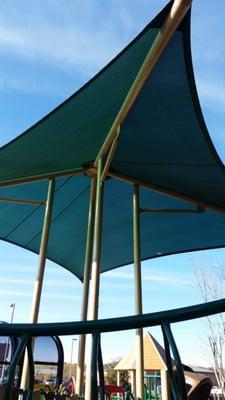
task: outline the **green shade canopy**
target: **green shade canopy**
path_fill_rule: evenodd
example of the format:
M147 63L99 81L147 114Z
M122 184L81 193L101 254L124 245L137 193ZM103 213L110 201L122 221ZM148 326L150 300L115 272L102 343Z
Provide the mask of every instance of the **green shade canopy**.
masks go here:
M203 120L194 82L190 46L190 12L188 12L145 84L134 104L121 126L120 139L110 169L112 178L106 180L105 187L101 272L133 262L132 215L132 185L125 182L141 182L140 202L142 208L180 210L196 210L195 204L205 205L203 212L171 214L141 214L141 253L142 259L188 251L221 247L225 246L225 178L224 167L213 146ZM95 77L76 93L38 123L0 150L0 197L45 201L46 197L48 180L33 181L56 175L55 198L48 252L48 258L63 266L82 279L84 262L90 189L90 177L83 175L73 175L77 170L93 163L149 50L153 43L171 7L171 2L164 9L144 30L141 34ZM39 251L44 211L44 205L0 203L0 238L35 252ZM120 177L124 182L114 177ZM14 184L25 181L19 185Z

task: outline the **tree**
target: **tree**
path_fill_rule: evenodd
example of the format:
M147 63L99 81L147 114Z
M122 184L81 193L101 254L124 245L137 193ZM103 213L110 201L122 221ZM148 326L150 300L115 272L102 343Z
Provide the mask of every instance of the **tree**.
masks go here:
M77 364L66 363L65 361L64 365L63 374L63 380L67 380L68 379L72 376L76 376Z
M218 385L221 390L224 398L225 396L225 371L224 367L225 333L225 320L224 313L220 313L213 316L207 317L208 332L207 339L208 345L210 352L211 357L210 357L212 365L216 378ZM216 300L224 297L225 291L225 274L223 269L218 266L213 269L199 268L196 271L196 275L199 289L203 299L206 302Z
M125 384L129 381L130 377L129 372L126 370L122 371L120 373L120 385L124 387Z
M113 360L110 362L105 364L104 367L105 375L105 379L107 384L116 384L117 382L117 371L114 369L116 365L117 365L120 360L121 359L115 359L117 360Z
M120 360L120 358L115 360L114 360L104 365L105 376L105 380L107 384L117 384L117 371L115 370L115 366L117 365ZM126 369L125 371L120 372L120 385L123 386L125 382L127 382L129 378L129 373Z

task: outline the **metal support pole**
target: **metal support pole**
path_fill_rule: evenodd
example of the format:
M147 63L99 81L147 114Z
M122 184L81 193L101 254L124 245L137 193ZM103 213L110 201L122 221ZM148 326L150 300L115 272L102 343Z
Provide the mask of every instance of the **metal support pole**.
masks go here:
M161 370L160 375L161 373L161 399L164 400L169 400L169 395L168 378L168 371L166 370Z
M187 12L191 5L192 0L174 0L173 4L162 26L148 52L145 59L138 72L136 77L133 82L110 129L95 161L95 166L96 166L98 159L103 157L107 152L117 133L117 127L122 124L143 87L146 81L168 44L175 31Z
M104 166L103 172L101 178L102 181L104 181L107 175L109 169L115 152L119 141L120 129L120 124L117 128L117 132L116 136L113 141L111 147L109 151L109 153Z
M10 323L13 323L14 316L16 303L15 302L11 304L10 307L11 308L12 308L11 316Z
M91 362L91 373L90 380L91 394L90 399L94 400L98 400L98 390L97 386L98 378L97 376L98 372L97 364L98 358L98 351L99 337L99 333L94 333L93 331L92 338L92 343Z
M68 370L68 379L72 376L73 366L72 368L73 360L73 356L74 342L78 340L76 338L72 338L71 350L70 359L70 364Z
M93 253L92 270L91 285L90 308L90 319L94 320L98 318L99 295L100 273L100 264L101 250L102 228L103 200L103 196L104 184L101 180L103 166L102 159L99 159L98 162L97 181L96 192L96 204L95 213L94 232ZM93 388L91 386L91 367L92 341L91 337L89 337L89 347L87 365L86 381L85 396L85 400L93 400L92 397Z
M96 195L96 203L95 216L94 231L93 254L92 268L91 285L92 292L91 293L91 298L90 319L94 320L98 318L99 291L100 273L100 263L101 249L102 227L103 200L103 193L104 185L101 180L102 168L102 158L98 162L97 180Z
M99 332L98 350L98 366L99 384L99 388L100 388L99 392L100 396L99 395L99 400L105 400L105 393L104 376L104 367L102 355L101 344L101 337Z
M89 289L90 276L92 259L93 247L94 218L95 207L96 185L96 178L92 178L91 182L90 197L89 210L88 221L87 238L85 260L84 272L83 289L82 302L81 317L81 321L87 320L88 303ZM78 352L78 360L76 382L76 392L80 397L82 394L83 383L84 369L85 347L86 341L86 335L81 335L79 339Z
M31 312L30 319L30 323L37 323L38 319L40 303L43 283L44 274L46 261L48 242L51 222L51 217L52 213L54 196L55 184L55 179L49 181L49 185L47 199L44 219L43 226L41 241L39 255L39 265L36 278L34 291Z
M43 283L47 252L48 242L50 230L53 205L54 198L55 184L55 180L53 179L49 181L49 183L44 220L40 246L39 257L39 264L35 284L32 303L30 318L30 323L37 323L38 319L40 303ZM28 373L29 368L27 355L25 355L22 375L21 382L21 388L25 389L27 385Z
M141 268L140 245L140 226L139 203L139 188L136 184L133 187L133 231L134 253L134 266L135 288L135 311L137 315L142 314L142 287ZM144 396L143 387L144 368L143 349L143 329L139 327L136 331L137 352L136 359L136 398L143 400Z

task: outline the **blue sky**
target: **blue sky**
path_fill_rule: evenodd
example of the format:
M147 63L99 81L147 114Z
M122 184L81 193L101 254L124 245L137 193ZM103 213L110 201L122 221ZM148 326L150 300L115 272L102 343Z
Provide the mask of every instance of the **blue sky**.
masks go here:
M30 126L64 100L90 78L124 47L156 14L167 2L158 0L104 0L33 0L29 2L25 0L0 2L0 145L6 143ZM194 1L192 20L192 44L194 68L199 95L206 122L214 142L221 157L225 160L225 119L224 115L225 101L225 26L224 21L225 3L221 1L213 2L209 0ZM172 256L143 263L143 304L144 312L148 312L193 304L201 301L195 282L194 271L197 266L213 267L222 264L225 257L225 251L215 251ZM10 321L10 304L16 301L15 322L26 322L29 315L38 257L6 243L0 243L0 266L2 273L0 279L1 286L0 297L1 313L0 320ZM80 316L81 294L81 284L74 276L48 261L46 269L44 288L39 321L59 321L78 320ZM103 274L101 284L100 317L120 316L134 313L132 266ZM201 349L201 337L205 329L203 321L176 325L174 331L184 362L207 365L208 361L203 357ZM107 360L123 354L133 343L134 333L107 334L103 340L104 355ZM65 340L66 360L70 360L71 338Z

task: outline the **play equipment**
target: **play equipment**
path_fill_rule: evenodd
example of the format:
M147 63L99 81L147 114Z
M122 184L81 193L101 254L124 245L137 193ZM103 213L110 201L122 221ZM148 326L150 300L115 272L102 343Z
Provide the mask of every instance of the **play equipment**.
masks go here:
M144 377L144 400L159 400L159 399L161 396L161 378L160 374L154 373L156 374L146 374Z
M187 392L188 400L208 400L212 386L212 382L210 378L205 376L205 375L192 372L188 371L184 371L185 380L187 387Z
M76 394L76 381L74 376L72 376L66 381L62 382L59 389L60 389L60 392L70 395L72 395Z
M106 399L109 400L125 400L125 391L123 387L111 384L104 386Z
M62 381L63 372L64 356L63 348L60 338L54 335L55 336L35 337L34 346L32 358L32 362L30 368L33 372L34 398L38 398L39 394L41 397L42 390L44 394L55 392L59 387ZM8 380L8 375L12 366L12 361L17 353L21 341L18 336L4 337L3 342L7 342L7 353L0 362L0 366L2 371L2 382L1 391L4 391L4 383ZM13 398L17 399L19 394L24 392L20 388L21 378L24 356L24 349L19 360L16 362L16 370L13 376L12 382L13 390L12 394ZM35 368L46 369L51 366L55 368L54 383L41 381L40 379L35 379ZM46 352L46 348L48 348L49 352Z
M208 400L212 386L212 382L211 379L203 374L195 373L189 367L189 370L184 370L184 375L188 400ZM144 384L144 400L157 400L161 399L161 378L159 374L152 374L146 375L144 377L145 386Z

